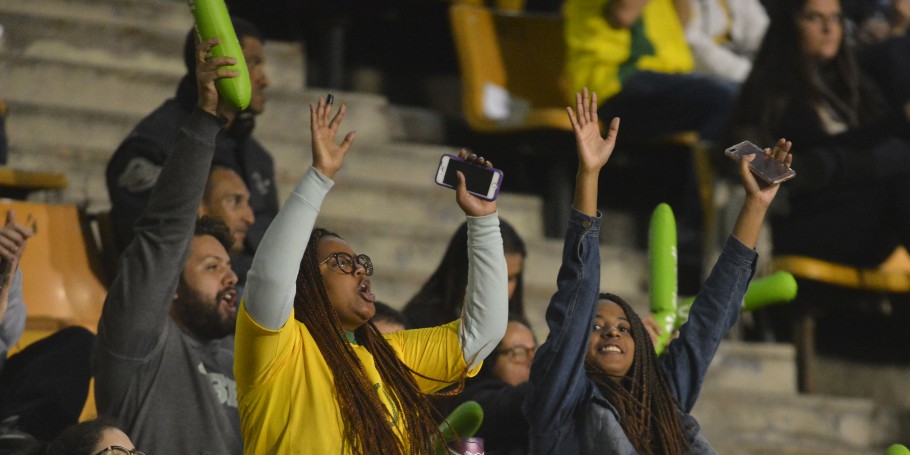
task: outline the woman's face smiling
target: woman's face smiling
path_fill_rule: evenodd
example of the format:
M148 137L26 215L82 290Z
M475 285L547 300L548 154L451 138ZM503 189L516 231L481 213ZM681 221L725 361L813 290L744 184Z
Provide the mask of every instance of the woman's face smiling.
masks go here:
M620 381L628 372L634 360L635 343L631 333L631 323L620 306L614 302L603 299L598 302L598 308L592 323L592 329L587 360L593 364L616 381Z

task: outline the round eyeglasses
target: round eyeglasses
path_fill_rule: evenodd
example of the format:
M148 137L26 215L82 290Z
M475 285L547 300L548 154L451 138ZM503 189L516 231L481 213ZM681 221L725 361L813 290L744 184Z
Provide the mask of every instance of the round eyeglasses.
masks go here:
M522 363L532 361L535 355L537 349L536 347L518 346L514 346L510 348L504 348L497 350L498 353L507 357L512 363Z
M372 262L369 256L362 254L355 257L348 253L344 252L335 252L319 263L324 264L330 260L334 259L336 265L344 274L355 275L356 269L355 264L363 268L366 276L371 276L374 270Z
M135 449L128 449L124 447L118 445L114 445L106 448L96 453L95 455L145 455L144 453Z

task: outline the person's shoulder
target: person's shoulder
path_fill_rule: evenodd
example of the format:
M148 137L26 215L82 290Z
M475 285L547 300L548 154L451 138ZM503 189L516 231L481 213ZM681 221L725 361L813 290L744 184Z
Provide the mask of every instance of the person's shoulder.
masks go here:
M154 161L161 161L156 164L163 163L181 127L186 121L190 114L175 99L169 99L145 117L135 126L113 154L111 161L133 155L140 154L147 159Z

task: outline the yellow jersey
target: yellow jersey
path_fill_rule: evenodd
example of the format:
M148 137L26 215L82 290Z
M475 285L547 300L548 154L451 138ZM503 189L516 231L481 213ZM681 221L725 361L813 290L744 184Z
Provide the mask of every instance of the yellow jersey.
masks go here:
M253 320L242 303L238 313L234 367L245 454L342 454L344 425L336 398L333 375L307 327L292 317L277 331L263 328ZM425 376L444 381L438 382L414 376L421 391L432 394L458 379L467 366L463 355L459 333L460 320L442 326L392 333L384 336L400 359L413 370ZM399 420L401 414L392 404L383 384L371 353L353 342L352 347L364 367L363 372L389 411L390 423L401 438L403 426ZM468 374L474 376L480 369L479 365Z

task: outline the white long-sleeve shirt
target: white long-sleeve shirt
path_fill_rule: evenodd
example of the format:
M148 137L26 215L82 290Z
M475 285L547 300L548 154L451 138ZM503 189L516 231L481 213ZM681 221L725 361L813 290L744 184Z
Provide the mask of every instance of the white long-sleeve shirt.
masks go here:
M691 16L686 28L686 38L690 46L695 62L697 72L734 82L742 83L751 71L752 61L760 46L769 23L767 14L759 0L691 0Z
M298 270L322 203L334 182L314 168L310 167L270 225L258 249L248 276L243 301L247 311L256 323L267 329L278 330L290 319L295 295ZM461 318L461 339L463 355L471 368L479 364L495 347L504 335L508 316L508 280L498 216L494 214L478 217L467 217L468 229L469 275L464 308Z

